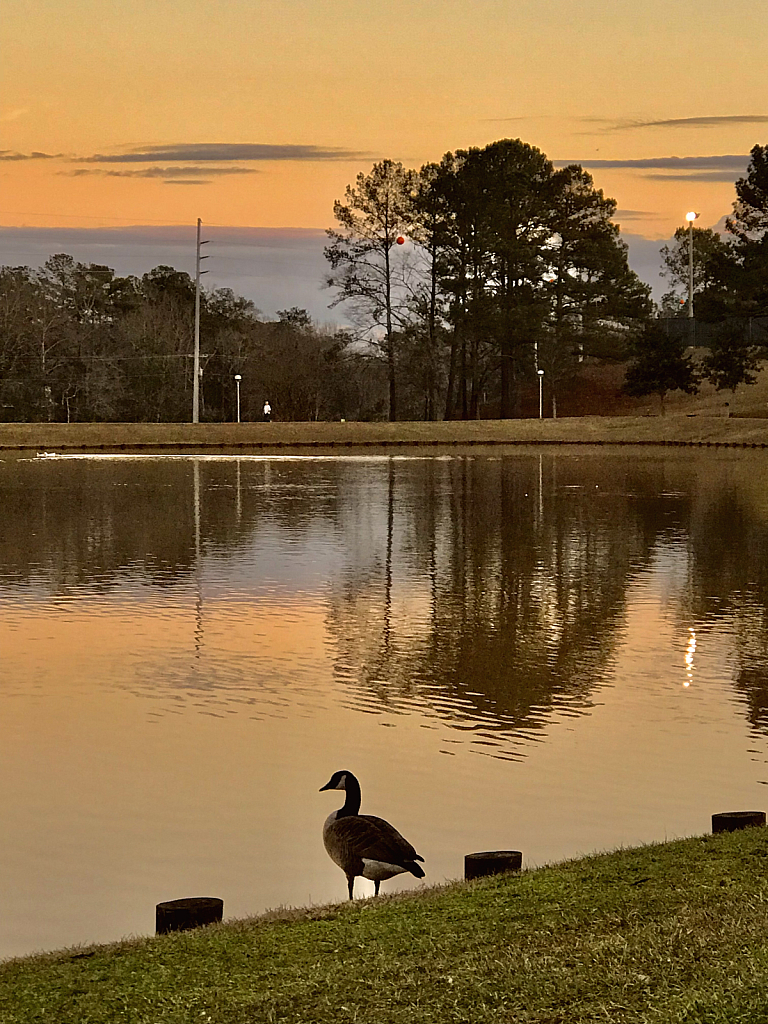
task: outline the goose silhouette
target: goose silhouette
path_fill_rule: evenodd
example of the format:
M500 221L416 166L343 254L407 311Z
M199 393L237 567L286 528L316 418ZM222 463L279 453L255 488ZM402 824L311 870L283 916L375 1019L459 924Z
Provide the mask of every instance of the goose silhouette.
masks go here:
M342 790L346 794L344 806L329 815L324 824L323 837L325 848L330 857L345 873L348 884L349 900L353 899L354 878L358 876L373 880L375 884L375 895L379 894L380 882L398 874L409 872L419 879L426 873L417 862L423 860L410 843L388 822L380 817L360 813L361 791L357 777L348 770L335 771L329 782L319 790Z

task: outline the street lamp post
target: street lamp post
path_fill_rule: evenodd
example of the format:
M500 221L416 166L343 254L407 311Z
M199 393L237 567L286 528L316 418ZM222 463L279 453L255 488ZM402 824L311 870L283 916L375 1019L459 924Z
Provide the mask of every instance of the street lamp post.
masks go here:
M543 419L543 382L544 370L540 368L537 372L539 379L539 419Z
M694 285L693 262L693 223L699 216L698 212L691 211L686 214L686 219L689 223L689 263L688 286L688 314L689 318L694 318L693 301Z
M234 377L236 384L236 391L237 421L238 425L241 421L240 410L240 383L242 378L240 374L236 374Z

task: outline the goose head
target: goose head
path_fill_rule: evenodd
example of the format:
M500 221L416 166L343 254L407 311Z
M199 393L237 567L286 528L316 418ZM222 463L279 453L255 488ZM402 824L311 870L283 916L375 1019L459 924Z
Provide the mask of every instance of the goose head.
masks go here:
M355 777L351 772L344 770L339 770L334 773L329 780L319 791L334 790L339 790L346 791L348 778L356 781Z

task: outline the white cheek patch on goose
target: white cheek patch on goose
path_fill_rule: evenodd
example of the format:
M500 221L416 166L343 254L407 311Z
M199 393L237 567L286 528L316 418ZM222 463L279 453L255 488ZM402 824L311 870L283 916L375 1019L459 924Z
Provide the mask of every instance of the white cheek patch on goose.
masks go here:
M369 880L378 881L386 880L400 873L404 873L408 870L401 866L386 862L365 858L363 858L364 867L362 872L362 876Z

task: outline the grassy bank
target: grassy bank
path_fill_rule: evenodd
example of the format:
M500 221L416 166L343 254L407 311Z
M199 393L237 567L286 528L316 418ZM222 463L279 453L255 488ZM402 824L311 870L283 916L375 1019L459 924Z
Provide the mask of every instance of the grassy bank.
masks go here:
M342 450L354 447L573 444L643 444L768 446L768 419L687 415L543 419L376 423L309 422L218 424L148 423L50 423L0 424L0 449L28 451L99 450L161 451L166 450L207 451L272 451L325 448Z
M768 1020L768 830L759 827L732 834L700 837L588 858L532 872L365 901L216 926L187 933L33 957L0 965L0 1019L5 1024L111 1024L291 1022L359 1022L388 1024L440 1022L570 1024L589 1022L755 1022Z

